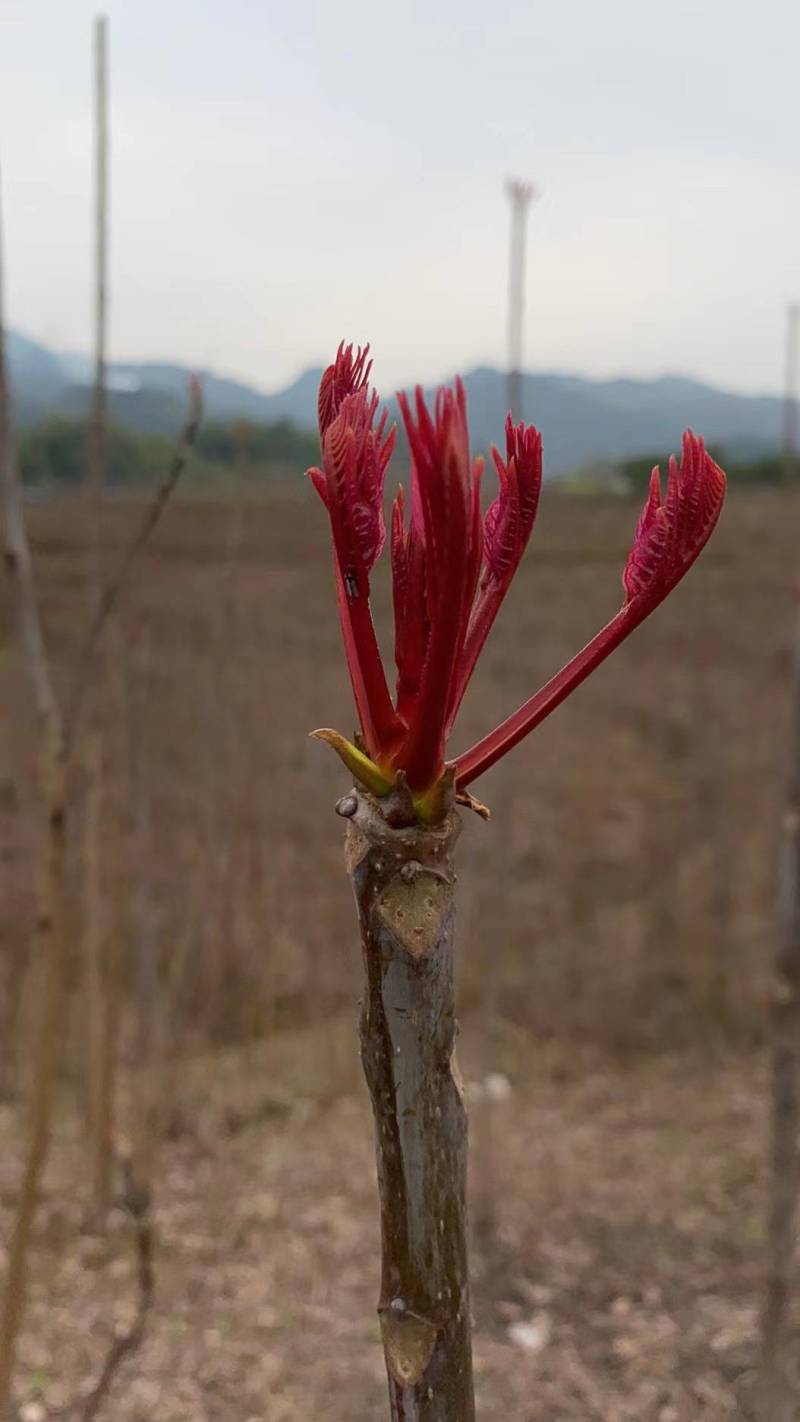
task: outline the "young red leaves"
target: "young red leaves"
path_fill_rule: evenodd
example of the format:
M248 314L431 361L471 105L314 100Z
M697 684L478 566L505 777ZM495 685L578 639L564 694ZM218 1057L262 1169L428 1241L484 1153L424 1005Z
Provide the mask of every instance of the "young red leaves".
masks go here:
M398 669L405 686L404 706L407 728L403 743L393 758L395 768L403 769L412 791L423 792L442 778L449 710L456 694L463 658L464 646L480 570L483 542L480 500L481 461L470 460L465 390L458 379L453 390L438 390L432 419L420 388L416 391L413 411L405 395L398 396L412 458L412 519L407 536L401 526L402 504L396 512L393 567L396 610L404 662ZM423 617L415 600L424 597ZM415 688L412 700L407 693L412 684Z
M679 469L673 456L669 462L666 497L662 499L660 470L652 470L649 494L623 574L625 601L616 616L553 678L494 731L456 760L457 784L464 789L539 724L664 600L693 564L712 533L722 508L726 486L726 475L705 450L704 442L688 430L683 437L683 455Z
M530 538L538 507L542 475L542 440L538 431L521 423L515 427L510 412L506 421L506 461L494 447L492 455L499 482L498 494L485 515L483 542L484 564L479 593L472 610L456 687L448 710L447 730L451 729L476 663Z
M474 667L529 540L537 512L542 473L542 440L535 428L506 422L506 458L492 450L500 490L482 519L480 503L481 460L471 459L465 393L461 382L437 392L432 414L419 387L412 401L398 396L411 456L411 495L407 521L404 494L399 491L392 511L391 550L395 623L396 705L390 697L369 610L369 575L384 545L383 484L394 443L394 429L387 434L385 412L375 424L379 400L370 390L368 352L340 346L335 362L323 375L318 400L323 467L309 473L330 514L344 643L361 727L361 747L332 731L316 733L333 745L358 781L380 797L402 779L409 785L418 817L433 820L442 810L446 742ZM653 471L649 495L623 575L625 603L609 624L537 694L478 744L450 764L462 791L538 724L665 598L698 556L717 522L725 491L725 476L691 432L685 434L680 469L672 458L663 499L658 469Z
M386 412L373 429L379 399L367 387L371 364L367 362L368 347L353 356L352 346L340 346L335 362L325 371L320 386L318 406L322 467L309 470L309 475L329 512L333 540L339 610L347 662L364 740L371 757L376 760L398 735L399 722L392 705L374 631L369 604L370 573L384 546L383 488L385 473L394 446L395 432L385 433Z
M669 460L666 497L662 499L660 469L652 470L648 499L639 521L631 551L623 575L627 603L646 608L645 615L669 593L696 559L712 532L720 512L725 492L725 474L707 453L702 439L687 431L684 435L680 469L673 456Z

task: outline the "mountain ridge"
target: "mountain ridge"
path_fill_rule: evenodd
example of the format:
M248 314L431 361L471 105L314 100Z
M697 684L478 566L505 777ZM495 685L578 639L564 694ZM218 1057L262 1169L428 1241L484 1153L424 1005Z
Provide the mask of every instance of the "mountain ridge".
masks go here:
M592 464L607 463L651 452L666 455L678 446L683 428L690 426L727 452L738 450L746 457L776 449L780 442L782 400L774 396L734 394L677 372L649 379L620 376L609 380L582 377L565 372L525 373L521 379L524 415L542 430L548 474L560 474ZM9 333L9 365L19 424L28 425L54 415L79 417L88 413L92 363L82 355L60 354L14 331ZM109 367L109 401L112 420L142 432L170 433L181 425L190 368L166 361L112 362ZM206 417L213 420L248 419L262 423L286 420L306 429L315 424L316 391L322 367L310 367L278 391L267 392L212 371L199 371L204 385ZM463 375L470 406L470 424L475 450L486 450L492 442L502 442L506 405L506 375L491 365L477 365ZM396 417L396 402L392 396L386 403Z

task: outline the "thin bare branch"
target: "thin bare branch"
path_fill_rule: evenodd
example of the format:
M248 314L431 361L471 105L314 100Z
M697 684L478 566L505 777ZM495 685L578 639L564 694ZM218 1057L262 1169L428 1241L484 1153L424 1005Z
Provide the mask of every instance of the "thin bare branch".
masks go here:
M25 526L22 490L18 472L16 446L11 404L10 379L6 354L3 291L2 209L0 200L0 497L2 505L4 553L5 563L16 587L16 606L20 637L32 684L38 712L54 745L61 741L61 719L49 671L36 595L31 555Z
M96 1417L122 1363L137 1351L143 1339L148 1318L153 1303L155 1284L153 1257L153 1237L150 1193L148 1188L135 1179L131 1162L124 1157L121 1163L123 1175L123 1204L131 1216L135 1227L135 1245L137 1264L138 1303L135 1317L129 1329L114 1338L98 1378L80 1409L81 1422L91 1422Z
M86 689L91 676L92 664L98 643L109 618L115 609L133 566L156 526L185 468L195 440L202 413L202 389L199 379L193 377L189 384L189 406L186 420L165 478L156 491L146 510L138 531L123 555L116 571L106 585L79 654L66 716L67 736L67 748L71 748Z

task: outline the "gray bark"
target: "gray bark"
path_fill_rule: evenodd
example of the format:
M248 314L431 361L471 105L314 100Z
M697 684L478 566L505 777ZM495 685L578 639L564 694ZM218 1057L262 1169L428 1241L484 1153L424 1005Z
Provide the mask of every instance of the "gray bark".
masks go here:
M358 906L365 974L360 1027L361 1055L374 1113L382 1243L382 1270L379 1313L388 1378L391 1422L474 1422L466 1208L467 1118L454 1049L456 1032L453 981L454 885L452 850L461 825L453 812L436 828L389 823L403 816L394 805L354 790L336 808L348 821L346 859Z

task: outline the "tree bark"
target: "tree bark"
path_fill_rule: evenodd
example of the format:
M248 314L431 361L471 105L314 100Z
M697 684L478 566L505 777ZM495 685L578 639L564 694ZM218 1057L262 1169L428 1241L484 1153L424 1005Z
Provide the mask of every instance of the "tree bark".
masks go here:
M378 1310L388 1377L391 1422L474 1422L466 1208L467 1117L454 1048L456 1032L453 980L454 894L453 849L461 824L452 811L441 825L430 829L409 823L398 796L379 802L358 790L340 800L336 811L347 819L346 861L358 907L365 974L360 1027L361 1056L374 1113L382 1243L382 1277Z
M783 826L781 877L781 940L776 958L771 1013L772 1086L769 1197L767 1231L767 1282L762 1323L761 1415L764 1422L791 1422L796 1415L797 1398L788 1370L793 1357L789 1339L790 1312L796 1272L796 1230L798 1186L800 1182L800 887L800 613L794 629L793 695L789 783Z

